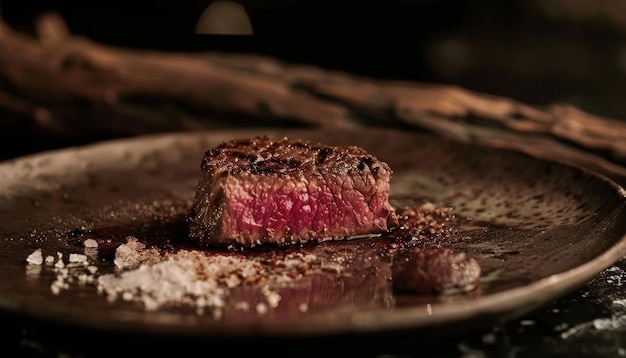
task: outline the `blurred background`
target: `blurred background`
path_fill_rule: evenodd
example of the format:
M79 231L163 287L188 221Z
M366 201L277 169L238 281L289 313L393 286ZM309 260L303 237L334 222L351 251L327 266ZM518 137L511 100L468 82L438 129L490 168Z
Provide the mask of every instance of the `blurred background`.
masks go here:
M592 113L618 119L626 118L626 2L619 0L483 0L479 1L419 0L392 1L320 0L243 0L236 2L246 11L253 35L214 35L197 33L198 22L212 1L138 1L74 2L40 1L1 1L0 8L3 20L17 30L32 34L34 20L41 12L57 10L65 19L71 32L108 45L166 51L201 51L250 52L271 56L287 61L314 65L370 77L451 84L486 93L510 97L529 104L538 105L566 102Z

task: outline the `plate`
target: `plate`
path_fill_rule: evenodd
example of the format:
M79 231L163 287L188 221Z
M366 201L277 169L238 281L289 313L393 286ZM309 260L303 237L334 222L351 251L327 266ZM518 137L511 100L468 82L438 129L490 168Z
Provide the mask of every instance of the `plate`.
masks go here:
M112 335L196 340L204 342L235 342L337 338L396 337L409 333L409 339L427 339L500 322L522 315L577 288L621 257L626 250L625 191L611 180L581 168L543 160L512 151L463 144L422 133L373 128L332 130L290 129L257 129L172 133L116 140L23 157L0 164L0 309L7 314L56 332L63 329ZM242 303L237 310L199 310L197 305L160 306L149 310L143 301L109 299L92 281L60 269L51 264L29 265L26 258L37 250L57 261L60 254L68 269L70 254L84 254L100 276L116 274L111 252L130 235L147 244L171 248L184 242L185 218L195 191L202 157L207 149L229 139L264 136L300 138L335 145L358 145L388 163L393 170L391 181L391 201L394 206L430 204L448 210L454 230L438 242L476 258L482 269L480 286L472 291L443 294L406 294L393 291L388 257L380 255L378 238L333 241L299 247L269 249L270 255L312 255L320 266L328 262L343 264L342 273L328 266L313 275L294 276L278 288L260 284L233 289L227 299ZM100 247L90 254L81 242L87 238L99 239Z

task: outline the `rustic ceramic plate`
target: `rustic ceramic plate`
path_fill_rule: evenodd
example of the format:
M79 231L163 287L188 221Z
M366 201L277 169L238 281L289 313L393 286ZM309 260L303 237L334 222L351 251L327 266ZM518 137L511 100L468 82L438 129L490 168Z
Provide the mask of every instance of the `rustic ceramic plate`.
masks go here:
M517 317L576 288L616 261L626 251L625 191L607 179L581 169L502 150L464 145L423 134L379 129L331 130L259 129L157 135L115 141L28 156L0 164L0 309L7 314L49 326L51 331L74 328L78 331L181 339L196 338L205 342L286 339L290 340L407 333L416 339L448 334L455 329L470 329ZM388 262L378 255L374 239L324 243L316 247L299 249L327 258L348 260L346 275L319 275L314 279L295 280L290 287L283 288L281 301L263 312L253 309L227 313L220 318L179 307L150 310L135 302L108 301L93 285L69 282L55 294L51 288L59 276L48 265L27 265L26 258L38 248L46 255L83 253L84 248L76 244L76 236L88 234L112 238L130 235L153 242L179 239L184 233L184 218L196 188L200 162L205 150L228 139L250 137L262 134L308 139L328 144L361 146L393 167L392 196L394 205L427 201L450 209L459 227L446 244L475 258L483 268L480 286L471 292L442 295L407 295L392 291ZM104 251L92 258L100 273L113 272L113 261ZM259 297L241 292L240 299L258 303Z

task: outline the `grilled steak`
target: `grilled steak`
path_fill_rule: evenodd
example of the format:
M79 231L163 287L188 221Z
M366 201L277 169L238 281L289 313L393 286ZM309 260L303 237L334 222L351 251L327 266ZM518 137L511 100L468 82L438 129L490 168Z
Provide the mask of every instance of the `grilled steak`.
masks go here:
M378 160L360 147L337 147L287 138L273 140L268 137L258 137L252 139L232 140L207 151L201 165L201 172L193 204L188 214L189 238L202 246L224 245L251 246L262 244L285 245L381 233L397 225L398 221L393 208L389 203L389 184L392 171L386 163Z

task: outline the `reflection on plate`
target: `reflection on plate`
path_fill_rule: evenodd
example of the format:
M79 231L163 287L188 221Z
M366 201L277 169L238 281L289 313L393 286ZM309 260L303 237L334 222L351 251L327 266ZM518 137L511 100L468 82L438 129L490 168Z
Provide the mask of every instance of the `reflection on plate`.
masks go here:
M0 164L0 308L5 312L50 323L101 331L207 339L298 338L393 332L408 330L424 337L448 327L479 326L518 316L576 288L618 259L626 249L624 214L626 203L624 189L601 177L577 168L540 160L518 153L459 144L422 134L375 129L341 130L292 130L262 129L252 130L185 133L139 137L35 155ZM173 243L184 234L184 219L196 187L203 151L228 139L249 137L262 134L308 139L336 145L359 145L392 167L392 203L397 206L427 201L450 208L459 226L448 245L477 259L483 269L480 287L472 292L440 296L399 294L391 289L388 258L381 254L378 239L330 242L303 248L277 249L273 254L279 256L299 252L319 258L317 265L340 258L347 268L341 276L331 269L290 281L276 290L280 300L260 309L226 311L218 318L179 306L148 310L137 302L109 301L89 283L70 282L55 293L51 288L59 276L45 266L28 265L25 258L38 248L46 255L85 253L75 237L112 238L114 242L130 235L150 243ZM268 300L260 288L234 290L233 297L253 308ZM102 274L115 272L111 257L104 247L90 259Z

